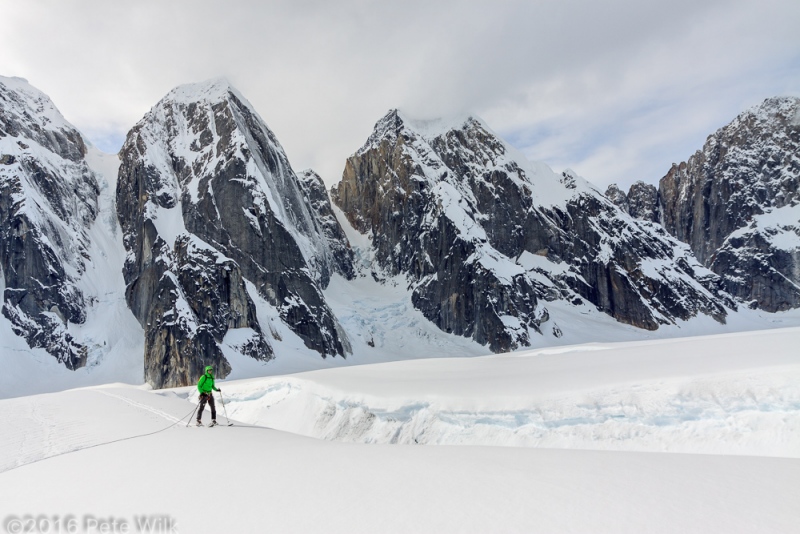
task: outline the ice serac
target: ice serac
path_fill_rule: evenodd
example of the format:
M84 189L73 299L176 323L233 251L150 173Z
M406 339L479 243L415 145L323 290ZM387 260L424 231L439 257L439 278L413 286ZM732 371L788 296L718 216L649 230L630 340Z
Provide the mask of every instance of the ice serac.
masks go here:
M703 147L685 162L673 166L659 184L660 209L664 226L673 235L689 244L700 261L720 275L728 292L756 307L769 311L780 311L800 306L800 217L798 211L800 171L800 99L792 97L768 98L763 103L744 112L709 137Z
M348 344L321 293L333 272L352 273L352 259L340 249L329 228L308 205L306 195L316 192L296 176L280 144L243 96L224 79L177 87L151 109L128 135L122 150L116 201L128 256L124 269L128 303L145 330L145 379L157 386L185 385L208 364L217 365L220 377L230 369L219 345L230 328L250 328L254 334L241 350L252 357L265 360L273 357L272 349L256 317L255 308L244 282L249 280L307 346L325 355L345 355Z
M732 300L718 290L719 278L697 262L686 245L678 242L657 225L633 219L588 183L568 170L559 176L543 164L531 163L491 132L481 120L470 116L449 121L414 121L394 109L379 121L365 145L348 159L341 182L332 189L332 198L359 232L372 235L375 261L372 276L406 274L412 284L414 305L443 330L470 337L498 352L529 345L533 334L549 327L556 336L569 325L548 325L551 315L547 308L547 301L564 300L580 306L586 301L620 321L648 329L705 313L723 322Z
M86 162L87 147L80 133L64 119L48 97L22 79L0 77L0 274L3 278L2 315L9 320L15 333L25 338L31 348L43 348L71 370L86 365L87 348L70 334L68 325L85 323L86 317L85 297L78 284L89 260L87 231L97 216L99 188L98 181Z

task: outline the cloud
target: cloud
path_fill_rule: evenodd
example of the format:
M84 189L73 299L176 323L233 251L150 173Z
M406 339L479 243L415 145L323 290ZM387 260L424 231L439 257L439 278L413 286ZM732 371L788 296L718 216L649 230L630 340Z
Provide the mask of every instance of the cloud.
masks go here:
M22 76L50 95L65 115L103 149L118 146L129 128L174 85L225 75L243 92L278 136L296 168L314 167L330 185L339 179L346 158L366 140L375 121L393 106L424 118L467 111L482 115L493 128L530 156L560 168L569 166L600 186L615 181L626 184L636 179L657 180L673 162L688 157L710 133L746 107L776 93L796 93L800 87L800 40L791 22L800 19L800 4L792 0L746 1L496 1L384 2L364 0L324 1L221 2L217 1L69 2L28 0L4 6L4 30L0 35L0 74Z

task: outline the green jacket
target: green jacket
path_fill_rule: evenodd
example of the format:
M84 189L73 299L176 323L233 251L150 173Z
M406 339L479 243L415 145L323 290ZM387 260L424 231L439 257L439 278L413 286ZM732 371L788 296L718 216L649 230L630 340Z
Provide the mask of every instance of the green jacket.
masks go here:
M215 386L212 366L206 366L205 372L198 381L197 388L201 394L206 393L210 393L212 390L219 391Z

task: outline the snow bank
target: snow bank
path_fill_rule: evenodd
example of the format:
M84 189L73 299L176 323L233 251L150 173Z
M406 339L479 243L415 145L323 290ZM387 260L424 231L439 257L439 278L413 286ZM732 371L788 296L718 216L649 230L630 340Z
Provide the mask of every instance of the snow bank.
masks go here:
M360 443L490 445L779 456L800 457L800 358L796 353L800 328L652 342L595 344L465 359L434 359L310 372L292 376L246 381L227 387L230 415L237 419L318 438Z

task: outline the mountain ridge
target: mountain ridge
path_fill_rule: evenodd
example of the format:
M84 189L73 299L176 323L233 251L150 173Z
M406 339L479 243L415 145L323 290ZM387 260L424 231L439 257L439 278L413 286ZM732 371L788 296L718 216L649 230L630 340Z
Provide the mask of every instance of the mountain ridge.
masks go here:
M800 97L772 97L746 110L708 137L704 145L685 161L674 165L659 183L654 217L673 235L688 244L701 262L722 277L724 289L750 306L772 312L797 308L800 304L800 220L794 208L800 200Z
M672 313L684 320L701 310L723 321L726 306L736 309L730 298L719 294L711 272L694 279L694 270L703 268L684 259L673 272L645 271L631 264L623 276L609 261L615 253L605 246L616 239L628 240L623 228L636 228L639 236L649 235L652 242L632 237L630 253L653 256L659 253L685 256L677 242L670 242L664 232L620 216L615 205L584 179L567 172L557 175L544 164L529 162L485 127L482 120L472 118L422 135L396 110L390 110L376 125L364 146L348 159L342 181L332 188L332 198L357 230L372 235L379 269L390 275L405 273L413 280L415 305L441 328L488 343L494 351L528 346L532 332L541 333L541 325L549 320L549 311L537 302L562 298L581 303L584 299L606 311L619 320L650 329L669 322ZM678 280L672 275L692 278L692 282L682 283L681 290L692 294L699 308L683 307L666 282ZM532 267L533 277L518 261L525 253L530 262L539 256L548 268ZM592 278L605 280L610 286L594 294ZM605 227L593 220L594 216L619 221ZM603 260L603 267L590 267L586 255ZM639 285L628 276L635 271L647 284ZM641 303L652 297L656 308ZM614 260L623 263L625 253ZM577 241L569 236L577 231ZM471 294L477 279L479 287Z
M329 191L314 170L294 171L280 143L250 103L224 78L179 86L167 93L131 130L118 157L101 155L62 117L49 99L20 79L0 80L0 183L6 187L0 212L0 271L3 315L0 330L15 336L0 351L4 362L13 362L11 350L31 353L32 362L53 357L87 384L103 376L166 387L189 384L204 365L215 365L221 378L238 368L252 376L294 368L293 357L303 369L381 360L408 357L405 350L434 354L478 354L599 339L642 339L672 335L771 323L746 308L753 303L731 289L736 269L714 273L727 249L753 247L766 238L768 253L782 247L791 258L799 248L794 199L755 215L749 224L732 231L710 269L697 260L690 249L657 223L665 216L658 190L641 182L629 193L601 190L572 171L554 172L542 162L531 162L472 114L422 122L395 108L380 118L366 141L346 162L342 180ZM43 269L20 270L19 235L27 236L27 257L41 256ZM26 234L14 233L15 224L45 221ZM752 267L738 257L728 263L746 274ZM52 271L58 275L50 283L39 284ZM61 376L49 365L48 376Z

